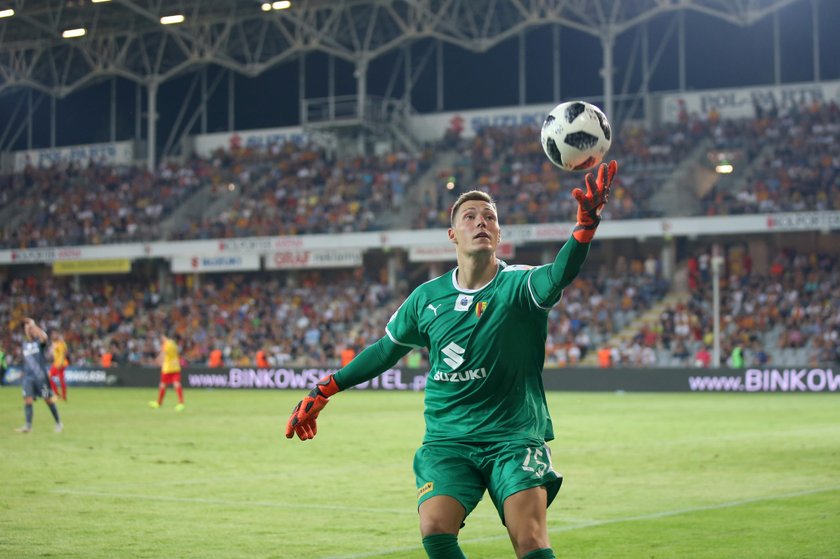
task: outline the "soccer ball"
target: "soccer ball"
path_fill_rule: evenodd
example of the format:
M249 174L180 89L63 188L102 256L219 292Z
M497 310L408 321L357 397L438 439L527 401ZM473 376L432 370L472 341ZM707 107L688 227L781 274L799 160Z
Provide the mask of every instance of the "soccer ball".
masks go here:
M598 107L583 101L563 102L551 110L544 122L541 132L541 144L549 160L555 165L567 171L582 171L590 169L602 161L610 147L612 138L611 127L605 115Z

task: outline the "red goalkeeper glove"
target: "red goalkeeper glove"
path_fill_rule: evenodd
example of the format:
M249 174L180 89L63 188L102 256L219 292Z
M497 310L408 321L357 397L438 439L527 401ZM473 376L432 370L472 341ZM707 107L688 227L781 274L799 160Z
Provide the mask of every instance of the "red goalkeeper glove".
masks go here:
M286 438L292 438L296 432L300 440L308 440L314 438L317 433L317 418L320 412L328 404L328 398L340 391L332 373L322 378L303 400L295 406L287 423L285 433Z
M578 242L583 243L591 242L601 219L600 215L608 199L612 182L618 167L617 163L614 159L608 165L603 163L598 167L597 178L591 173L586 174L585 183L587 190L585 194L581 188L573 189L572 194L578 203L577 222L572 234Z

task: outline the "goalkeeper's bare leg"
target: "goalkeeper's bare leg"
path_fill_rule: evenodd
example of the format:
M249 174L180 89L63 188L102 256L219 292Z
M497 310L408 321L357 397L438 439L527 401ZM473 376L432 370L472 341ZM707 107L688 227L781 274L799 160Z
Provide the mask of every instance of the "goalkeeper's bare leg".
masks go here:
M505 522L517 559L554 559L555 556L550 546L547 527L547 492L545 487L541 486L524 490L513 494L505 500L504 505Z
M467 559L457 543L457 537L466 515L464 507L454 498L444 495L440 495L429 498L419 506L420 528L424 548L430 559Z

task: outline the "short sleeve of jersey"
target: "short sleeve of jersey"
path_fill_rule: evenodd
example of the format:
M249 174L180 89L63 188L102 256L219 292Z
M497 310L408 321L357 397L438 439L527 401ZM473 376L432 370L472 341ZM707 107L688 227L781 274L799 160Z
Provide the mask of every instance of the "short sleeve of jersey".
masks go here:
M417 307L418 297L418 290L415 290L403 303L391 317L386 327L386 332L389 338L396 344L415 348L419 347L423 347L427 345L419 328Z

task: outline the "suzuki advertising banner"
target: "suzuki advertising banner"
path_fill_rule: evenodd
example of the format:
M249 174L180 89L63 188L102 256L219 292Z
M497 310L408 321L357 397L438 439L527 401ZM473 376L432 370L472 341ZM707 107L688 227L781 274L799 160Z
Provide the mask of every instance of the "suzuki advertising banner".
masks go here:
M207 256L176 256L172 258L171 269L173 273L206 273L232 271L254 271L260 269L260 257L256 254L243 254L239 255Z

